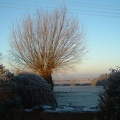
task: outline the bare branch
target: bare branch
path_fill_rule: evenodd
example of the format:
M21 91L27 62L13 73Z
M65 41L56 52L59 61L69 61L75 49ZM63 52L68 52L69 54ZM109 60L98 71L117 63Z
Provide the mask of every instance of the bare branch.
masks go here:
M25 17L19 22L18 22L14 25L12 30L10 43L11 47L11 52L12 54L15 58L16 62L25 66L37 72L45 78L46 78L51 75L54 71L55 70L66 66L73 65L77 60L81 60L83 56L86 52L86 48L85 39L84 40L85 33L82 25L80 25L78 20L74 16L70 17L67 13L67 8L62 8L64 9L56 9L52 12L45 11L41 11L37 10L37 11L33 17L29 15Z

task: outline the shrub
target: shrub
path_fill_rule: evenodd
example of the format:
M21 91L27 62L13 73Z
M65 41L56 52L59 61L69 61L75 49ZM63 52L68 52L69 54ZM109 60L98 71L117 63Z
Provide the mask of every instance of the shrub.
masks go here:
M19 109L21 105L21 98L18 96L16 94L13 88L11 82L12 84L11 78L14 77L14 74L13 74L3 67L3 65L0 65L0 111L3 111L1 112L5 111L14 110L12 109L16 110L14 109Z
M46 81L40 76L36 74L30 73L22 73L16 76L12 79L15 91L17 92L17 95L21 97L23 106L25 107L23 108L32 108L37 105L49 105L53 107L56 107L57 105L57 103L52 91L50 87Z
M9 71L10 70L4 69L6 68L2 65L0 65L0 80L8 80L12 78L13 76L14 78L14 74Z
M106 84L103 88L99 93L99 96L98 109L103 111L107 111L109 114L110 115L106 116L106 119L111 119L109 118L117 120L118 117L120 112L120 69L118 68L116 69L111 69L111 73L109 75L106 80Z
M10 81L3 81L3 85L4 86L0 87L0 111L2 112L12 110L16 110L21 109L22 105L21 104L21 98L15 94L15 91L14 93L10 84ZM8 85L9 83L9 87Z

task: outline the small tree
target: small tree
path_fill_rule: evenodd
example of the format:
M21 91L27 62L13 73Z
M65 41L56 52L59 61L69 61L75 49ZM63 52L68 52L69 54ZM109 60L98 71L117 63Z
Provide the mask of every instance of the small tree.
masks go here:
M51 12L47 11L37 11L34 15L33 17L29 15L28 15L21 20L21 21L14 25L11 34L10 42L11 48L11 52L15 59L14 60L19 64L31 69L39 74L53 87L52 74L56 69L64 68L65 66L69 66L74 64L77 61L81 61L82 57L86 52L85 38L84 40L85 33L83 29L82 25L80 25L78 19L73 16L69 16L65 7L60 9L55 9L55 10Z
M109 115L106 114L106 119L109 120L107 119L112 120L110 119L114 120L112 119L118 120L119 117L118 117L120 113L120 70L119 68L117 69L111 69L111 73L109 75L106 80L106 83L102 90L99 94L99 99L98 108L103 111L105 111L109 113Z

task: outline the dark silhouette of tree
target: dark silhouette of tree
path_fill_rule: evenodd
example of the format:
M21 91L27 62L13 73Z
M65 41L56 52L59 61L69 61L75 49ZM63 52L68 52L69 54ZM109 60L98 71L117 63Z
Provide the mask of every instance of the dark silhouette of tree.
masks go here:
M120 69L119 67L116 69L111 69L111 73L109 75L106 79L106 83L102 90L99 93L99 99L98 106L99 110L108 112L110 114L106 114L105 118L106 118L105 120L111 119L113 120L117 120L119 119L120 109Z
M45 11L41 11L37 10L37 12L32 16L28 15L22 18L21 21L17 21L13 26L13 28L11 32L10 42L11 48L12 58L14 57L14 60L11 61L15 61L19 64L31 69L39 74L53 87L52 74L52 73L58 69L64 68L72 65L78 61L82 61L81 60L83 56L86 52L85 33L82 25L80 25L78 20L76 17L68 15L67 10L66 8L63 8L59 9L55 9L55 10L51 12Z

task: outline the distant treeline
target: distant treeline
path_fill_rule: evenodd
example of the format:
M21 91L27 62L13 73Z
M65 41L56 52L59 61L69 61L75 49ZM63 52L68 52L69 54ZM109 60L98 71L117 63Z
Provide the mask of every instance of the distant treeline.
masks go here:
M84 84L76 83L67 83L59 84L55 84L55 86L104 86L106 83L106 78L110 75L108 74L101 74L99 77L95 78L94 77L91 83L82 83Z
M82 84L76 83L69 84L65 83L67 84L55 84L55 86L90 86L91 84L90 83L86 83Z

